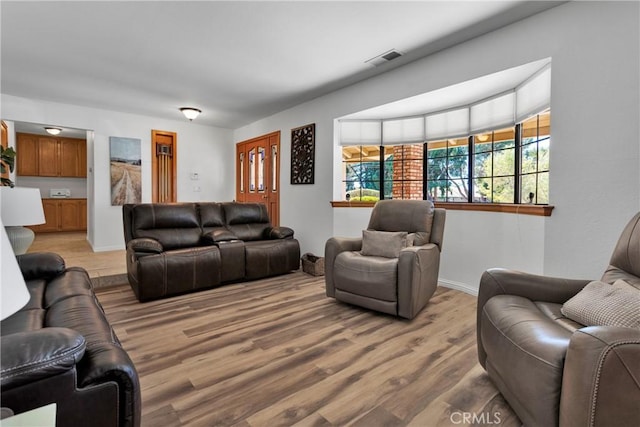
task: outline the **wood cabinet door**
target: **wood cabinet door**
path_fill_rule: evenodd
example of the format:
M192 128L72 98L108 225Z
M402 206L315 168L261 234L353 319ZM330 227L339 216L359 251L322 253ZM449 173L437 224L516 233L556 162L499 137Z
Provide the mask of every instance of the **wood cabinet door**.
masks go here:
M38 174L39 157L38 150L38 136L36 135L18 133L16 140L16 174L20 176L37 176Z
M87 151L86 140L78 140L78 146L79 170L78 177L87 178Z
M80 200L60 200L60 231L71 231L80 229Z
M79 224L79 229L82 230L86 230L87 228L87 200L85 199L79 201L80 210L79 215L80 215Z
M76 140L68 139L59 139L59 175L63 177L77 177L81 176L80 169L80 148L78 143Z
M58 176L59 174L58 140L47 137L38 137L38 176Z
M59 201L53 200L43 199L42 201L45 218L45 224L39 225L32 229L36 232L47 232L58 231L59 226L59 222L58 209Z

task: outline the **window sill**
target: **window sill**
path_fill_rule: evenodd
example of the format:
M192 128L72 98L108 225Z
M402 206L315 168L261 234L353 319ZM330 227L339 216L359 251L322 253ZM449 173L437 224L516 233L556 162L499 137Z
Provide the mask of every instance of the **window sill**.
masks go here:
M442 208L449 210L477 211L488 212L513 213L518 214L540 216L550 216L554 207L549 205L509 204L472 203L458 203L434 202L435 207ZM359 207L372 208L376 202L351 201L330 201L333 208L357 208Z

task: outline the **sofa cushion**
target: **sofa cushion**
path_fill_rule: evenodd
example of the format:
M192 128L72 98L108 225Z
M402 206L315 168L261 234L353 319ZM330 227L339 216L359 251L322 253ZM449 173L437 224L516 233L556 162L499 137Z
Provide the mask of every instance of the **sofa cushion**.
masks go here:
M414 245L421 246L430 242L432 225L433 225L434 207L432 202L423 200L383 200L376 203L369 222L368 229L383 231L406 231L409 233L415 233L415 240Z
M339 254L336 258L334 264L334 283L336 283L336 289L371 298L388 301L397 301L397 273L398 259L380 257L364 256L359 252L351 251L347 251Z
M141 204L133 206L133 215L132 238L151 238L160 242L165 250L186 247L196 246L200 243L201 230L198 212L194 203L180 203L178 204Z
M300 252L298 240L292 239L285 239L283 240L273 240L253 241L245 242L245 278L250 280L265 277L288 273L299 268L300 260Z
M224 211L221 204L213 202L207 203L198 203L198 208L200 216L200 220L202 228L206 233L211 228L224 227L225 223Z
M44 308L48 308L57 303L65 299L81 295L93 297L93 291L91 282L87 273L84 269L77 267L68 268L65 273L58 276L49 282L46 288L44 299Z
M373 256L391 258L398 258L401 250L407 246L407 232L389 232L370 230L363 230L362 235L362 247L361 252L363 256Z
M640 328L640 291L623 281L618 279L613 285L598 281L590 282L577 294L566 302L562 308L562 313L567 317L586 326L616 326L634 328Z
M147 285L138 287L138 300L144 301L212 287L221 283L220 271L221 267L220 252L216 246L203 246L190 248L167 251L160 254L142 257L138 259L138 281Z
M223 208L228 229L241 240L248 241L261 240L267 238L266 234L271 228L267 211L266 206L262 204L240 203L222 203Z

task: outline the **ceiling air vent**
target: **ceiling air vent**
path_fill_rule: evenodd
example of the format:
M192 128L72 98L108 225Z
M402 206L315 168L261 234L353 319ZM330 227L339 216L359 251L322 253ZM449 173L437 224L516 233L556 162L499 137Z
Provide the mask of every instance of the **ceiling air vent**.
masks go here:
M379 66L383 64L399 57L403 54L398 51L393 49L366 61L364 62L374 66Z

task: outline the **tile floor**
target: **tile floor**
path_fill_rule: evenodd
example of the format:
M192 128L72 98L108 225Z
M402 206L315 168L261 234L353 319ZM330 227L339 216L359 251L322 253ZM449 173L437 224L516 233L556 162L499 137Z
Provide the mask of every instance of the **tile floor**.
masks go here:
M78 266L85 268L88 272L95 287L100 287L118 284L127 283L126 274L126 251L122 250L99 252L94 252L86 239L86 232L58 232L56 233L37 233L34 242L27 252L56 252L64 258L67 267Z

